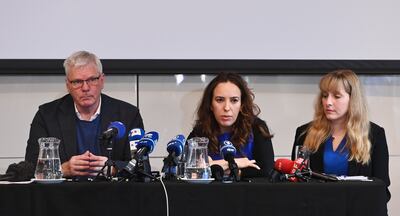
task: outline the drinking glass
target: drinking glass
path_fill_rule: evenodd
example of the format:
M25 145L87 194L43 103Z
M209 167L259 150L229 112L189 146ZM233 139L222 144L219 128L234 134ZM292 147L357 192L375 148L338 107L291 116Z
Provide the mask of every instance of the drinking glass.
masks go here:
M301 146L297 145L295 147L295 160L301 159L303 160L303 164L307 167L305 168L310 168L310 162L309 158L310 156L310 152L305 146Z

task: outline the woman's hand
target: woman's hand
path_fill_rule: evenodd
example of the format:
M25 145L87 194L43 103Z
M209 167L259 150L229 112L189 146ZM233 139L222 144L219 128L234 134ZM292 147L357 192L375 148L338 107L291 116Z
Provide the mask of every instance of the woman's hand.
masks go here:
M248 158L244 157L242 158L235 158L235 162L237 163L239 169L250 167L251 167L255 168L259 170L261 169L257 164L256 166L256 161L254 160L249 160Z
M255 168L259 170L261 169L258 165L254 164L257 162L254 160L249 160L248 158L244 157L242 158L235 158L235 161L238 166L239 170L239 176L240 174L240 169L244 168L251 167ZM221 160L212 160L210 156L209 159L210 166L215 164L220 165L223 169L225 174L230 174L229 166L227 161L223 159Z

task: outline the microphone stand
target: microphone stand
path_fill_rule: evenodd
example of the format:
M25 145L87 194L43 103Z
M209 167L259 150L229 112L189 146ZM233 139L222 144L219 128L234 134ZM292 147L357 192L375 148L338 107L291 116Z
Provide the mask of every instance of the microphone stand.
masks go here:
M295 173L291 174L285 174L285 179L290 181L295 182L299 181L299 179L303 181L303 182L307 182L311 180L311 178L303 175L304 174L306 174L306 172L296 171Z
M100 138L99 138L103 143L104 145L105 141L107 143L107 147L106 149L108 157L107 161L105 163L94 179L95 181L98 177L103 176L106 178L106 180L111 181L113 177L111 172L113 167L115 166L115 161L112 160L112 153L113 145L113 141L112 137L108 137L100 136ZM106 175L104 176L104 169L107 168Z
M163 163L164 161L164 165L162 169L162 170L165 174L165 177L163 177L167 180L177 180L177 176L174 172L173 174L173 167L177 167L178 163L178 160L176 156L175 158L175 153L171 153L173 154L170 154L166 157L164 158Z
M288 179L294 177L301 179L306 182L308 182L314 177L323 181L329 181L333 182L338 181L337 178L334 177L329 175L313 172L312 170L308 169L307 169L303 171L298 170L293 174L285 174L286 179Z
M151 182L149 181L158 179L156 177L152 175L151 168L148 155L145 155L141 157L136 157L136 160L137 162L135 166L130 172L129 170L129 176L123 179L123 180L127 179L138 182Z
M233 156L232 157L228 157L227 159L229 168L231 172L230 173L230 178L234 179L233 180L233 181L238 182L240 181L239 171L237 163L235 162Z

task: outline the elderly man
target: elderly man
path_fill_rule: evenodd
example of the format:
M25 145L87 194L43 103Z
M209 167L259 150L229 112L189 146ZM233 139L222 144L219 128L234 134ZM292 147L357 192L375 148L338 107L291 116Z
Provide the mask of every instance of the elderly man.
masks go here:
M53 101L40 106L32 122L25 156L25 160L35 164L37 160L39 151L38 138L45 137L55 137L61 140L59 150L62 167L62 172L65 177L95 175L104 165L107 160L107 155L106 146L99 139L100 134L107 129L110 122L119 121L123 123L127 129L138 128L143 128L143 121L138 108L124 101L118 100L101 93L105 82L105 76L102 70L102 64L96 55L86 51L79 51L74 53L64 61L64 65L66 76L65 82L69 94ZM112 159L126 161L130 159L130 149L127 134L122 139L116 140L113 146Z

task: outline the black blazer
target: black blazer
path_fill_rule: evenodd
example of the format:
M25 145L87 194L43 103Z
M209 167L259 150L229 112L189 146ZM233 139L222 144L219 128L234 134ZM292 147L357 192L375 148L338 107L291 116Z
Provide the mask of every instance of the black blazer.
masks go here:
M252 167L241 169L241 176L245 178L258 177L268 177L269 173L272 169L274 164L274 153L272 144L271 139L263 136L260 131L258 126L261 125L268 129L267 125L262 119L256 118L253 124L254 145L253 152L253 156L256 161L256 163L262 170L258 170ZM203 137L199 129L194 128L187 138L187 140L193 137Z
M389 158L388 150L384 128L370 121L370 130L369 139L371 143L372 147L371 156L371 161L367 165L363 165L353 160L348 162L348 176L354 176L359 175L378 178L384 181L387 187L390 185L390 181L388 168ZM310 156L310 165L312 170L318 172L323 172L324 143L320 145L320 146L316 153L315 153ZM307 129L310 123L297 127L295 139L292 151L292 161L295 157L295 146L302 146L306 137L307 133L304 133ZM388 197L387 201L389 201L391 195L389 191L387 190Z
M61 163L69 160L73 156L77 154L76 115L72 96L68 94L61 98L40 106L31 124L30 132L25 155L25 160L35 164L38 158L39 150L38 138L43 137L55 137L61 140L59 151ZM101 96L101 110L100 117L101 131L105 131L111 121L121 121L125 126L127 131L123 138L116 141L113 146L112 156L113 160L121 160L126 161L130 160L130 148L128 138L128 133L130 129L137 128L143 128L143 121L138 109L134 106L126 102L112 98L103 94ZM106 146L100 144L100 151L102 156L107 156Z

